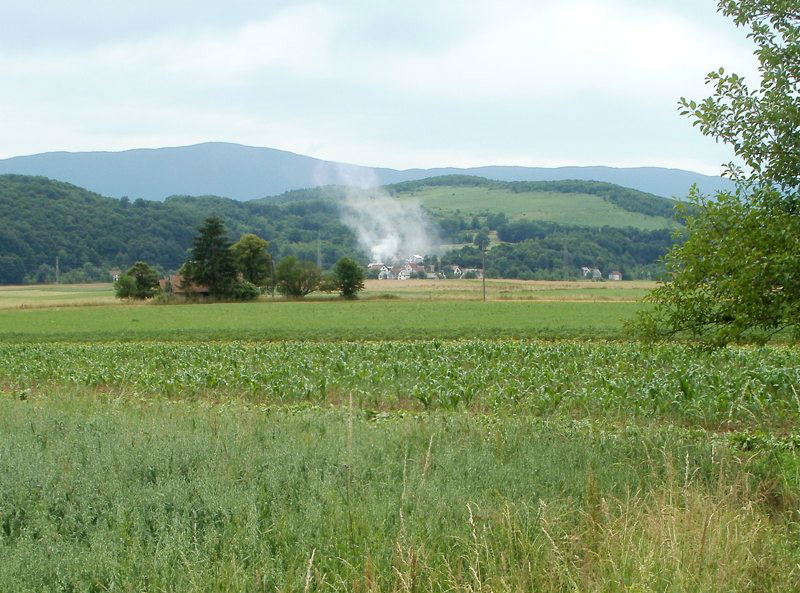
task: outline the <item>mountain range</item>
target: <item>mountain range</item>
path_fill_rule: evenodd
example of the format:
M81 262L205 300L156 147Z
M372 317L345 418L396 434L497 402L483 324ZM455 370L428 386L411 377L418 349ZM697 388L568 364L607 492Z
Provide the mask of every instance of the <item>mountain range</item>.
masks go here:
M533 181L588 180L607 182L665 197L684 198L694 182L704 194L733 188L731 180L683 170L652 167L616 168L602 166L545 168L513 166L489 166L469 168L397 169L368 167L322 160L272 148L253 147L230 143L210 142L190 146L152 149L138 149L116 152L54 152L0 159L0 174L36 175L70 183L107 196L162 200L171 195L218 195L240 200L250 200L297 189L336 184L370 187L445 175L473 175L501 181Z

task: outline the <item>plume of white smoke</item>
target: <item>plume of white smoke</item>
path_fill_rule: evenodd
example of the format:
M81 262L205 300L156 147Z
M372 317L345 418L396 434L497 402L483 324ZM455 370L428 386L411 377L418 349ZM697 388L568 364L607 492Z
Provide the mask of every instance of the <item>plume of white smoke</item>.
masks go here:
M333 182L344 187L346 197L339 203L342 223L354 231L361 247L370 254L373 262L387 262L397 259L405 259L413 255L422 255L438 253L441 242L436 225L417 202L394 198L378 187L379 181L372 170L338 165L326 167L318 172L317 181Z

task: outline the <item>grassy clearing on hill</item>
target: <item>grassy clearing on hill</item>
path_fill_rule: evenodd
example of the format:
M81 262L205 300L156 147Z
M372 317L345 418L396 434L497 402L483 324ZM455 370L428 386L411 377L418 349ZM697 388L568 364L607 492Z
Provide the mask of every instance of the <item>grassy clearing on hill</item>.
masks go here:
M647 230L675 228L679 225L673 220L657 216L650 216L625 210L605 200L601 196L588 194L545 192L541 191L516 193L502 188L472 187L435 187L427 186L410 193L400 193L397 197L402 200L413 200L434 211L459 211L467 217L487 210L494 213L503 212L512 220L541 220L563 224L596 227L608 226L615 227L631 227Z

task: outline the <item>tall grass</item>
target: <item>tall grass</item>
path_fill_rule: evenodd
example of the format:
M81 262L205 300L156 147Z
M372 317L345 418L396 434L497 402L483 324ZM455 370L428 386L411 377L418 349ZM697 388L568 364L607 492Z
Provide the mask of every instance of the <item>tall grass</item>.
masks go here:
M454 413L368 415L348 406L330 409L271 408L245 403L99 397L84 388L34 390L27 399L0 397L0 591L254 591L797 591L800 587L798 535L798 464L794 452L776 449L741 452L706 432L659 425L616 427L597 422Z

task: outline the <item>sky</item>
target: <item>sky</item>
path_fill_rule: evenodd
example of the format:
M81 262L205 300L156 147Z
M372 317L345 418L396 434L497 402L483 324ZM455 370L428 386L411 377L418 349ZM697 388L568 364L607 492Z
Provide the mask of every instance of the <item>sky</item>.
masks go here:
M758 70L746 32L716 12L716 0L352 0L330 1L228 0L139 0L130 3L101 0L0 0L0 158L50 151L118 150L223 141L276 148L329 160L395 168L498 165L553 166L584 165L676 167L715 175L732 156L729 148L703 136L676 108L680 96L701 100L712 92L704 83L705 74L722 66L754 80Z

